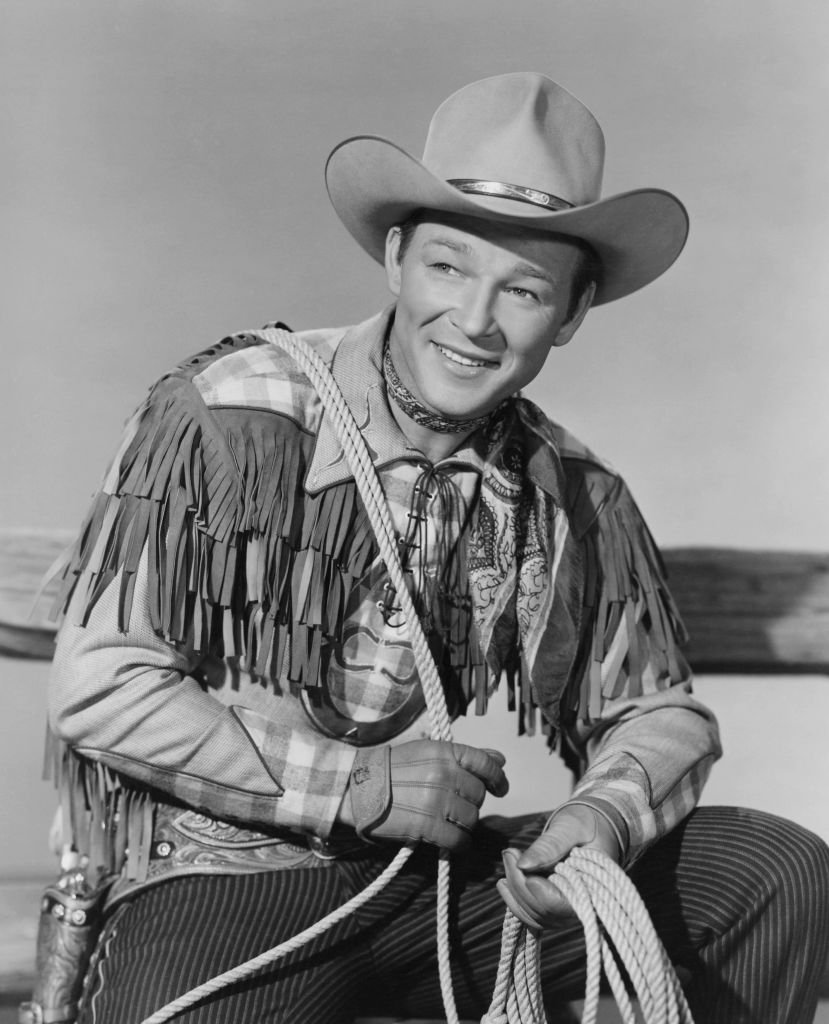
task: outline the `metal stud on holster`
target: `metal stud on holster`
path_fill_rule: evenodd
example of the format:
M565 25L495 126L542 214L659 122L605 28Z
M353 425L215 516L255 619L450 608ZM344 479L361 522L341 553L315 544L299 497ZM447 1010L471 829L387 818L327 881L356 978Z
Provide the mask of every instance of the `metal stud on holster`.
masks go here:
M18 1024L68 1024L76 1020L86 974L100 932L103 907L111 879L96 887L88 882L83 871L74 869L62 874L56 883L43 891L39 921L36 956L36 978L32 1001L20 1004Z

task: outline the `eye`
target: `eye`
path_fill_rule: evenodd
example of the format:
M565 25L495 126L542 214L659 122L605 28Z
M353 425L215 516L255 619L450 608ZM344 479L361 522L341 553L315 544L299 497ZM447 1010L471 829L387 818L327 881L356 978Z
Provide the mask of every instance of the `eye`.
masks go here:
M506 289L509 293L521 299L525 299L529 300L538 301L539 298L537 293L529 289L517 286Z
M447 262L439 261L431 264L431 267L441 273L451 273L456 271L456 268Z

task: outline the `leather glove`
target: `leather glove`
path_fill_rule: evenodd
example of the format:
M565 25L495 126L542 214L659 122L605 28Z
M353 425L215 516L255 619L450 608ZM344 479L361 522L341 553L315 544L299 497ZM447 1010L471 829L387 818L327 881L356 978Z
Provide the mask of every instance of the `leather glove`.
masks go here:
M508 782L503 770L505 759L502 753L444 741L415 740L398 745L361 749L355 759L348 790L354 827L362 837L406 843L423 841L447 850L458 850L468 842L487 792L500 797L508 792Z
M623 852L617 832L607 818L589 806L582 804L565 804L552 815L540 836L522 853L514 849L506 849L503 854L505 878L496 883L499 893L514 915L529 927L536 930L557 926L570 925L576 920L575 915L553 880L549 878L557 864L566 858L575 847L600 850L619 863Z

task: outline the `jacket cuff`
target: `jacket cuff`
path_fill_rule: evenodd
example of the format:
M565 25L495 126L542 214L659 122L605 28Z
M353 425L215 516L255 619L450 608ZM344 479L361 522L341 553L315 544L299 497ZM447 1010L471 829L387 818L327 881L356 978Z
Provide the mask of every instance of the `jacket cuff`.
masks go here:
M586 806L601 816L611 827L619 844L620 854L620 866L627 867L630 856L630 831L624 817L613 803L592 795L566 801L561 807L578 806Z

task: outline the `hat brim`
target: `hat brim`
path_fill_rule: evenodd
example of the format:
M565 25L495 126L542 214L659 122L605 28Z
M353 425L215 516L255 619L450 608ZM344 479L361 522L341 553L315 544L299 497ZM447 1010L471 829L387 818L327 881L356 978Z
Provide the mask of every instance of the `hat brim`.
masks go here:
M642 189L614 195L583 206L556 212L513 200L466 195L433 174L425 165L391 141L377 136L356 136L338 144L327 160L325 175L330 199L341 221L359 244L378 262L383 263L387 231L422 208L517 225L577 238L593 246L603 269L593 305L614 301L643 287L666 271L681 253L688 234L688 215L682 203L669 192L659 189Z

